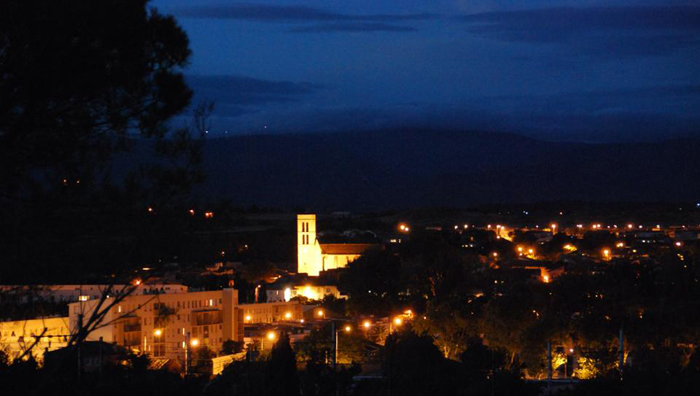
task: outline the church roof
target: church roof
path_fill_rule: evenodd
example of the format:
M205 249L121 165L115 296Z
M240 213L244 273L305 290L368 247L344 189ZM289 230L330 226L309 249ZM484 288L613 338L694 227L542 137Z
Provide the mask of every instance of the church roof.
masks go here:
M376 246L376 244L358 243L334 244L329 244L319 243L323 254L350 255L358 255L362 254L367 250L372 247Z

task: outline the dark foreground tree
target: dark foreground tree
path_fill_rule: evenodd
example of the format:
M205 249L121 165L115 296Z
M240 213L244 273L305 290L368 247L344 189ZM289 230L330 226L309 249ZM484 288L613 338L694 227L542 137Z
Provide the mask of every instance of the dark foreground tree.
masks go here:
M296 367L296 357L290 343L289 337L286 333L282 333L273 347L268 364L267 373L267 395L274 396L299 396L299 379Z
M147 0L76 0L70 1L8 0L0 3L0 210L3 214L0 252L8 266L3 269L5 281L38 281L61 275L70 276L68 262L84 273L97 262L113 265L155 259L144 252L163 247L153 236L173 237L178 224L168 223L154 215L164 215L179 202L175 199L201 178L199 169L201 142L192 132L204 132L203 111L199 111L196 122L174 129L169 121L189 106L192 93L186 85L182 73L190 54L187 36L172 18L147 7Z

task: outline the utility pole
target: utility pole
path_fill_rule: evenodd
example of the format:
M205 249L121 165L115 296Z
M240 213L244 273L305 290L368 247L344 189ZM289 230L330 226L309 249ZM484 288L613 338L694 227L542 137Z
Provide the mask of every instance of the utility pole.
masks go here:
M185 345L186 343L185 352L185 376L187 376L189 372L190 358L190 333L191 332L187 331L186 336L186 340Z
M83 323L83 315L82 309L78 316L77 348L78 366L78 370L77 375L78 379L78 383L80 383L82 374L82 345Z
M335 341L334 351L333 356L333 368L335 372L336 367L337 347L338 336L335 330L335 322L331 320L331 332L332 340Z

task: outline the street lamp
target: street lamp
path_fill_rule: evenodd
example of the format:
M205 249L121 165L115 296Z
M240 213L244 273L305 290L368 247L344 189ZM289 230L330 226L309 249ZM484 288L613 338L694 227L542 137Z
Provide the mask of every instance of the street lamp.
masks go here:
M159 337L162 335L162 330L160 329L155 329L154 332L154 336Z
M369 320L365 320L363 323L363 327L366 329L369 329L371 326L371 322Z
M266 337L261 338L261 351L265 350L264 349L264 342L265 338L266 338L271 341L274 341L276 338L276 334L272 331L271 331L267 333Z
M335 350L333 363L334 369L335 370L337 364L337 360L339 348L339 334L343 331L347 332L348 334L351 330L351 327L347 324L343 329L335 331Z

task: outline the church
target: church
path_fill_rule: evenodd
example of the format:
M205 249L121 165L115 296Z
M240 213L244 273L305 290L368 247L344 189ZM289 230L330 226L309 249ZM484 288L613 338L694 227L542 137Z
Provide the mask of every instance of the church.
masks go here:
M297 220L298 273L303 273L313 276L318 276L320 272L345 267L349 263L358 258L366 251L370 248L377 245L369 243L321 243L317 237L316 214L298 214Z

